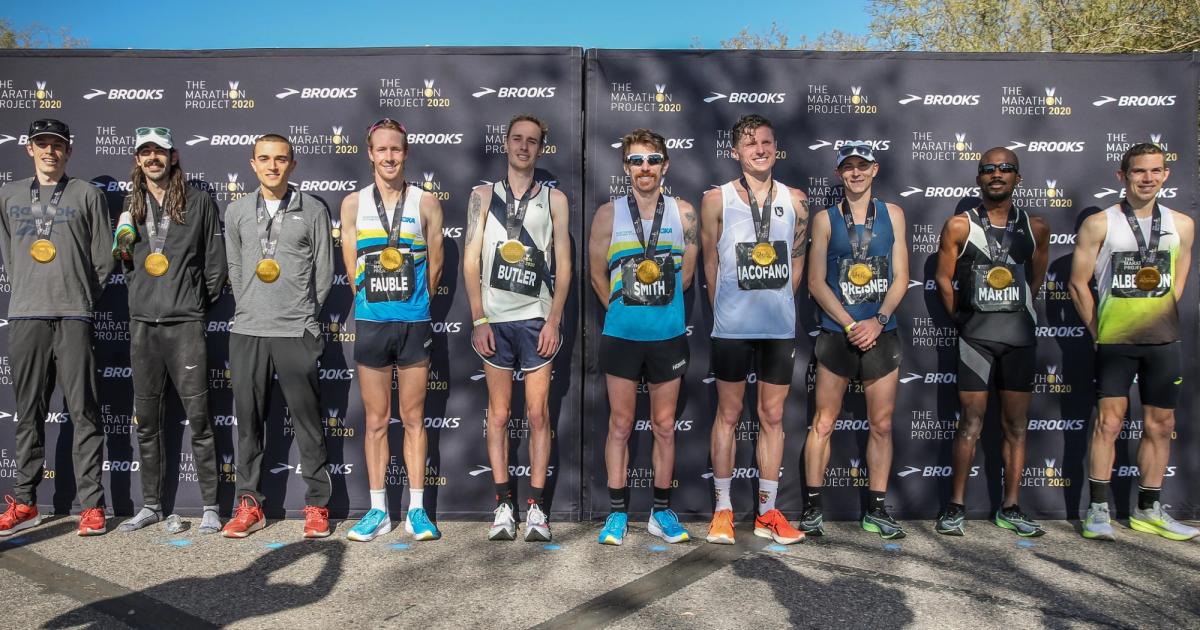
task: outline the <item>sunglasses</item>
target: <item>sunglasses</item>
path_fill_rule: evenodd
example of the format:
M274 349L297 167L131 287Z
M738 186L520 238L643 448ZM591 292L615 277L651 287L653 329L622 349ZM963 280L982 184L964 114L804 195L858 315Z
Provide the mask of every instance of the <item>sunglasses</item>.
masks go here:
M843 144L838 151L838 157L840 161L855 156L860 157L868 161L874 161L872 146L865 144Z
M152 134L162 136L170 135L170 129L163 127L139 127L135 129L135 134L139 136L151 135Z
M371 125L367 133L368 138L376 130L380 128L390 128L398 130L399 132L408 135L405 126L399 122L389 118L383 118Z
M634 166L641 166L643 162L647 162L652 166L662 164L665 160L663 154L659 153L650 153L648 154L629 154L625 159L625 163Z
M979 174L984 175L989 175L994 173L998 170L1002 173L1006 174L1017 173L1018 169L1017 165L1005 162L1004 163L994 164L980 164L978 170Z

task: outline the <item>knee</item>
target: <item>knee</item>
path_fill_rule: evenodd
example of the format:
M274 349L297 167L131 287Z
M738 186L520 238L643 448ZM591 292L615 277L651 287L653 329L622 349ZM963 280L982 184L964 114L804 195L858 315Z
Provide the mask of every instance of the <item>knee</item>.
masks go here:
M674 443L674 418L666 418L664 419L656 419L653 423L653 432L654 438L657 443L670 445Z
M510 417L511 410L509 404L497 403L489 403L488 410L488 422L489 426L503 426L507 424Z
M818 412L814 417L812 425L810 429L814 436L822 440L827 440L831 437L836 420L835 415Z
M718 406L715 421L719 426L723 426L729 429L733 429L741 417L743 409L743 406L739 403Z
M870 436L878 440L891 440L892 436L892 415L890 412L875 420L870 421Z
M1173 413L1147 413L1144 418L1144 430L1146 434L1152 438L1161 439L1170 439L1175 430L1175 418Z
M766 409L760 406L758 409L758 417L760 425L760 430L765 430L771 432L782 430L782 423L783 409Z
M957 438L964 440L977 440L981 434L982 424L982 416L964 413L960 417L957 427Z
M368 419L364 432L367 439L372 440L386 440L388 434L389 424L387 418L381 421Z
M1028 420L1023 417L1006 417L1004 424L1004 436L1006 440L1013 441L1021 441L1025 439L1028 426Z
M1097 417L1093 429L1093 435L1107 442L1115 442L1119 436L1123 423L1123 418L1119 416L1100 413Z
M548 427L548 415L544 409L540 408L531 408L527 410L527 421L531 431L541 431Z
M614 413L610 415L609 424L609 438L623 441L627 441L632 433L633 421L633 417L621 414Z

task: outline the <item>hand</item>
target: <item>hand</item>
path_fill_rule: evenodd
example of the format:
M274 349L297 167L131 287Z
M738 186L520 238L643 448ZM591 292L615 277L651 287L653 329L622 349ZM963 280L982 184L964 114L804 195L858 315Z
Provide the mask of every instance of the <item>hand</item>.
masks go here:
M882 331L882 326L874 317L858 321L856 325L851 329L847 335L848 341L864 352L870 350L875 344Z
M485 357L492 357L495 353L495 342L493 333L488 323L483 323L474 327L472 334L472 345L476 352Z
M549 358L553 356L558 349L562 339L557 321L546 320L539 333L537 348L538 355L544 358Z

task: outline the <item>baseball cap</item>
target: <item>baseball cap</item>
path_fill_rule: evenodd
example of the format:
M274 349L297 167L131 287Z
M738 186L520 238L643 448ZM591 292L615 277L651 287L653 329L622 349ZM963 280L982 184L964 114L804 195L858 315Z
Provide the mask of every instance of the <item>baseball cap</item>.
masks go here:
M868 162L876 162L871 145L864 143L860 143L854 144L848 143L842 145L838 150L836 163L835 167L840 167L843 162L851 157L858 157Z
M135 151L141 148L144 144L153 143L164 149L173 149L173 143L171 129L164 127L138 127L135 131L136 135L135 146Z
M69 144L71 141L71 136L69 128L67 124L56 119L39 119L32 122L29 127L28 136L30 140L41 135L52 135L61 138Z

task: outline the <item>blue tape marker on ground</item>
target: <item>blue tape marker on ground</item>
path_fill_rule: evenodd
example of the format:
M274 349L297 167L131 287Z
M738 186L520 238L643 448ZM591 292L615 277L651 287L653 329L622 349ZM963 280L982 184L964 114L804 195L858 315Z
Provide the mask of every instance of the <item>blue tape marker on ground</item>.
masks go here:
M652 552L663 552L667 550L667 547L662 545L654 545L648 548Z
M777 544L773 544L766 547L765 549L769 551L784 553L788 552L789 550L787 546Z
M269 549L279 549L285 546L284 543L276 542L271 542L273 543L268 543L264 546Z
M167 544L177 547L184 547L192 544L192 541L185 539L174 539L167 541Z
M548 551L559 550L561 549L561 546L557 544L546 544L543 548Z
M18 538L13 538L2 541L8 544L13 546L17 546L25 544L28 540L24 537L16 537Z
M391 549L398 550L406 550L410 548L410 545L405 543L395 543L391 545Z
M896 543L885 543L882 548L887 551L901 551L901 545Z
M1036 546L1036 544L1030 541L1024 540L1020 540L1016 543L1018 547L1027 548L1031 548Z

